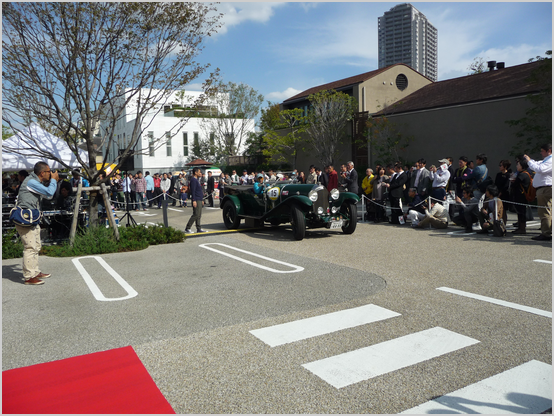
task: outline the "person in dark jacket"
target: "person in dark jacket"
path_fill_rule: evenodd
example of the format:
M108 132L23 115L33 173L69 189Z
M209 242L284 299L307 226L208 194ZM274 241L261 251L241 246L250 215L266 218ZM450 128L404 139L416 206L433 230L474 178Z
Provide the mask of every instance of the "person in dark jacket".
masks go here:
M504 217L503 218L505 224L507 224L507 212L510 207L508 202L510 195L509 191L510 185L510 178L512 171L510 168L511 162L507 160L501 160L499 164L500 172L497 173L494 184L496 185L499 191L499 195L498 198L502 200L504 209L503 212Z
M389 222L392 224L400 224L399 217L403 216L403 212L400 207L400 203L403 193L404 187L407 181L407 176L405 172L404 172L400 163L398 163L394 166L394 170L392 169L392 165L387 166L391 175L390 181L386 184L389 189L389 198L391 206L391 218Z
M213 195L215 188L215 179L214 179L211 171L208 171L207 187L208 199L208 206L210 207L214 207L214 202Z
M517 234L526 234L526 207L529 203L526 198L525 194L531 184L531 176L527 170L528 166L527 161L522 159L517 162L517 172L511 175L510 200L516 203L514 205L518 216L517 229L511 232Z
M196 222L197 232L200 233L207 232L201 228L201 222L202 208L204 203L203 198L204 196L202 186L198 180L203 176L200 168L196 167L193 171L189 184L189 191L191 195L192 203L193 213L188 222L185 229L185 233L190 234L194 232L191 229L192 224Z

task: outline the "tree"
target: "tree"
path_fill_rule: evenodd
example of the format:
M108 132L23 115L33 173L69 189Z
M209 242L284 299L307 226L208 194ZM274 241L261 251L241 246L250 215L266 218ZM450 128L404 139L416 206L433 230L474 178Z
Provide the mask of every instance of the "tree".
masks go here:
M366 123L369 131L368 142L375 154L375 163L385 165L402 160L398 152L405 150L412 139L411 137L404 137L400 132L397 123L390 121L384 114L383 116L371 117Z
M101 183L96 166L96 157L101 148L104 152L104 166L115 162L117 169L134 152L143 132L142 122L162 111L166 100L174 92L182 89L206 71L210 65L200 65L195 59L201 53L203 40L217 31L221 15L214 14L215 9L211 4L169 2L157 3L97 2L73 3L58 2L34 3L14 3L3 3L2 17L3 49L2 119L13 131L21 134L29 146L35 148L38 156L58 160L31 137L25 136L25 125L35 122L64 139L75 154L92 186ZM125 109L132 104L132 112L126 116L134 121L126 138L122 154L112 155L108 153L115 139L114 130L125 115ZM204 92L212 94L217 70L204 81ZM88 149L88 160L82 160L77 153L77 145L81 143ZM96 220L96 193L91 196L91 222ZM93 141L101 121L103 126L98 147ZM194 104L200 105L206 98L203 94ZM166 137L155 138L160 146ZM178 119L183 124L187 119Z
M541 87L540 92L528 95L527 99L532 106L525 112L525 116L519 119L513 120L508 120L507 124L517 129L516 135L520 140L510 149L510 154L513 156L524 154L531 154L539 151L542 144L552 142L552 50L546 51L547 57L538 56L529 60L529 63L536 61L540 61L538 68L533 72L528 81Z
M325 90L309 96L311 107L308 113L306 131L308 135L307 143L311 145L320 162L324 165L332 164L339 151L339 147L346 135L346 126L348 121L352 119L353 114L357 107L354 98L344 93L331 90Z
M467 70L471 71L467 75L472 75L481 73L485 72L488 67L487 62L481 57L475 57L473 61L468 67Z
M287 162L292 155L293 159L293 169L296 168L298 152L303 149L304 145L301 134L306 130L307 124L307 119L302 109L296 108L279 111L279 107L277 104L277 118L273 122L273 126L266 129L264 136L264 148L263 153L278 162ZM274 115L275 107L269 109L274 113L268 113L268 115Z
M243 144L253 130L255 124L254 120L258 115L264 97L247 84L230 82L226 84L221 82L217 86L217 92L210 97L210 104L217 109L215 115L204 118L200 123L205 136L202 140L207 143L210 155L221 162L227 162L229 156L238 155Z
M2 140L5 140L12 136L13 136L13 134L10 129L10 128L4 125L2 125Z

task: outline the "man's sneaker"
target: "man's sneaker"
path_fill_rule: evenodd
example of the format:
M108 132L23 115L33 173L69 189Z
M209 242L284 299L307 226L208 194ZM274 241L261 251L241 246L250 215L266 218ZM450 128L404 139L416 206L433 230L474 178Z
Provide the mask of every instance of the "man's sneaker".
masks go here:
M39 285L44 284L44 281L43 281L36 277L32 277L34 278L29 279L24 282L25 285Z
M185 233L188 234L192 234L195 232L189 229L185 229Z
M51 276L52 275L48 273L44 273L40 272L39 274L35 276L36 278L41 279L47 278Z
M197 233L204 233L209 231L202 229L197 229Z

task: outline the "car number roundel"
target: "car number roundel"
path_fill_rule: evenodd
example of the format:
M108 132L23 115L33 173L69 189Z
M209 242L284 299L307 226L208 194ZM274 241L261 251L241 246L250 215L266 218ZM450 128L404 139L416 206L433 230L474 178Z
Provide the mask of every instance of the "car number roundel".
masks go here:
M278 187L275 187L268 189L267 194L268 198L273 201L276 201L278 198L280 194L280 188Z

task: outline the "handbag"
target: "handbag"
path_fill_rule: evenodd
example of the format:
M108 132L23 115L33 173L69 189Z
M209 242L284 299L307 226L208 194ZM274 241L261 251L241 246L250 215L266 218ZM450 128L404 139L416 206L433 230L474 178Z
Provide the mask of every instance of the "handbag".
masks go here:
M478 188L481 192L485 192L488 186L493 184L494 183L492 178L489 175L485 180L481 179L477 182L477 186Z
M18 225L28 227L32 227L39 224L42 217L42 212L37 209L26 209L16 206L10 212L9 219L14 223Z
M532 209L528 204L526 207L526 221L533 221L534 219L534 217Z
M506 228L502 219L498 219L500 220L494 220L493 225L493 236L498 237L502 237L506 235Z

